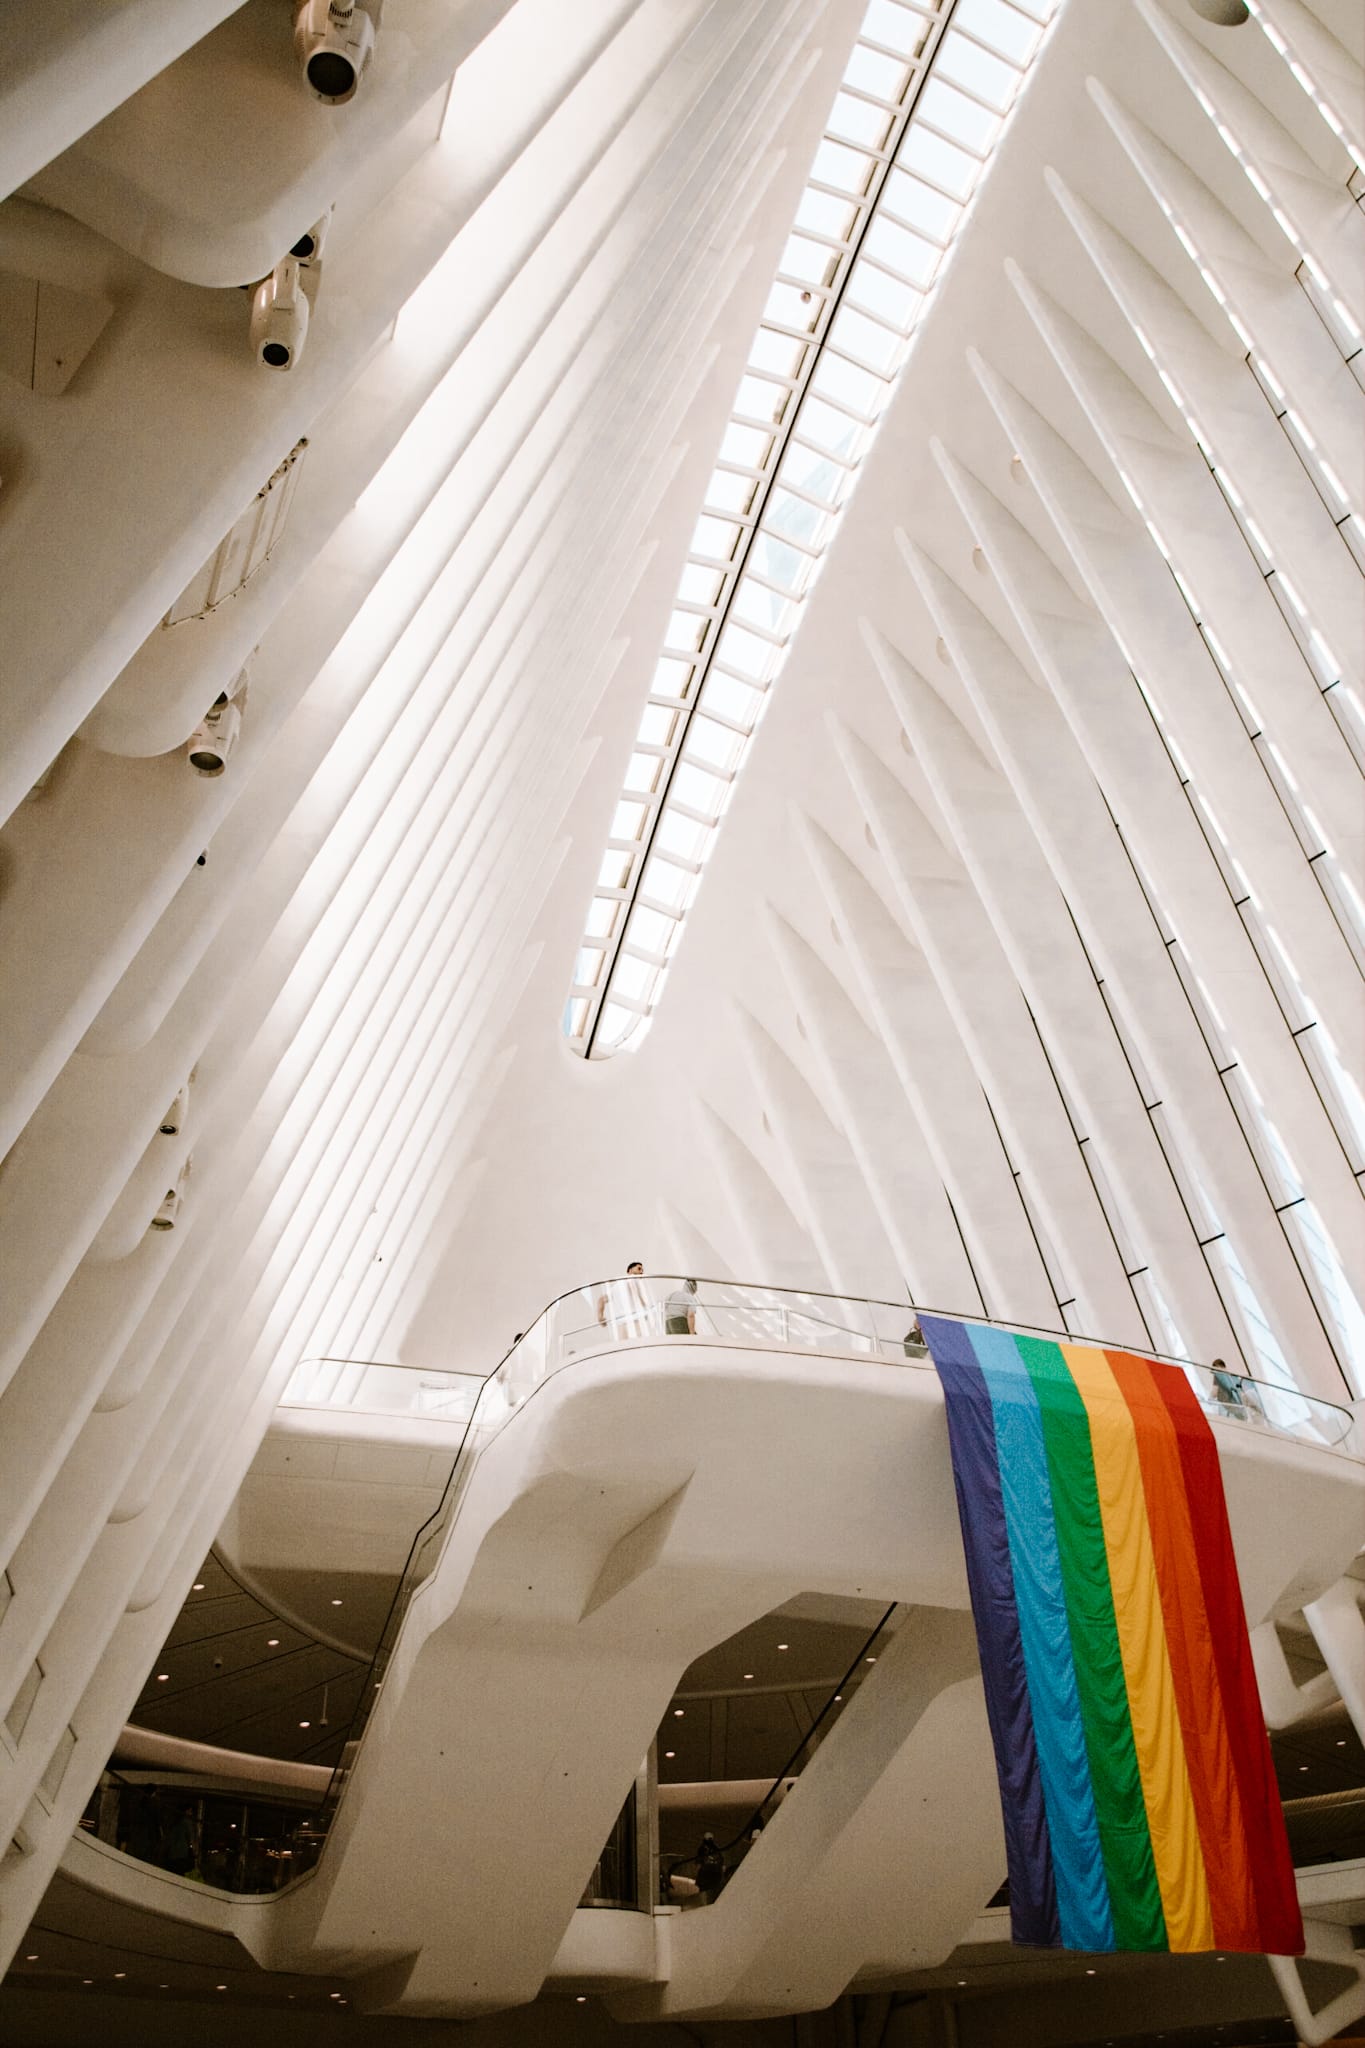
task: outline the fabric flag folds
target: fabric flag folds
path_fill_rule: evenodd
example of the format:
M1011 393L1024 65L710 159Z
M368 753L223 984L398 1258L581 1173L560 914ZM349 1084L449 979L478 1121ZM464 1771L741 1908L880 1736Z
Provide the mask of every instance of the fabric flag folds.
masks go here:
M1014 1941L1090 1951L1302 1953L1304 1939L1284 1822L1258 1697L1213 1432L1183 1371L1138 1356L925 1315L919 1321L944 1390L955 1485L1005 1825Z

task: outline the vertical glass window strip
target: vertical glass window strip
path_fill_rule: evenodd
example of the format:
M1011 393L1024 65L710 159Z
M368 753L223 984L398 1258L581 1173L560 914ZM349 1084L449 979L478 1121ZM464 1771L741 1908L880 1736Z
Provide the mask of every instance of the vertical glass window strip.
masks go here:
M1343 1068L1331 1037L1320 1022L1298 1036L1299 1049L1345 1147L1352 1170L1356 1175L1365 1172L1365 1101L1351 1075Z
M1254 1376L1274 1384L1297 1389L1297 1384L1271 1327L1229 1239L1224 1235L1204 1247L1205 1256L1233 1325L1239 1335Z
M1130 1280L1154 1346L1175 1357L1184 1358L1190 1355L1183 1335L1150 1269L1142 1269L1130 1275Z
M1124 484L1172 576L1248 732L1262 768L1296 834L1335 919L1358 960L1365 951L1365 908L1325 842L1321 827L1280 750L1262 729L1258 712L1231 671L1225 651L1203 619L1199 602L1154 524L1133 481L1124 474ZM1219 467L1197 422L1189 414L1177 387L1160 367L1150 341L1139 332L1138 338L1185 421L1299 645L1359 764L1365 767L1365 722L1352 689L1340 680L1339 667L1294 588L1276 567L1268 542L1238 492ZM1299 1029L1314 1015L1282 937L1268 934L1249 883L1206 796L1194 784L1139 677L1134 676L1227 884L1292 1028ZM1140 874L1147 899L1161 922L1153 892Z
M1334 1246L1312 1204L1304 1198L1284 1213L1285 1226L1317 1308L1334 1340L1334 1347L1355 1397L1365 1396L1365 1313Z
M1302 51L1291 48L1278 28L1268 17L1260 0L1247 0L1248 11L1285 64L1296 82L1314 104L1321 117L1349 154L1357 174L1365 173L1365 157L1349 134L1347 124L1339 113L1331 95L1325 88Z
M1163 1104L1157 1103L1149 1111L1150 1119L1197 1238L1202 1245L1222 1234L1223 1226L1199 1177L1192 1169L1177 1140L1170 1120Z
M575 1051L598 1058L635 1041L662 991L681 927L769 689L778 676L838 520L905 362L911 335L980 176L1031 65L1058 0L869 0L744 369L689 553L579 952L562 1026ZM669 928L638 927L634 896L648 891L651 915L667 912ZM603 899L619 913L606 921Z
M1195 96L1221 140L1299 258L1298 277L1311 297L1320 294L1317 310L1345 356L1351 347L1358 352L1362 342L1361 330L1334 290L1322 265L1306 245L1298 226L1285 210L1285 203L1293 203L1283 186L1278 199L1229 124L1229 118L1220 114L1203 89L1195 88Z
M1129 1278L1146 1267L1146 1261L1131 1232L1123 1205L1116 1196L1099 1152L1092 1141L1087 1139L1081 1143L1082 1154L1099 1202Z
M1054 1242L1035 1204L1031 1202L1024 1177L1016 1169L1014 1176L1019 1198L1043 1263L1054 1299L1064 1318L1075 1303L1075 1290L1066 1276Z
M1338 471L1334 468L1265 361L1252 350L1245 361L1359 569L1365 570L1365 525Z

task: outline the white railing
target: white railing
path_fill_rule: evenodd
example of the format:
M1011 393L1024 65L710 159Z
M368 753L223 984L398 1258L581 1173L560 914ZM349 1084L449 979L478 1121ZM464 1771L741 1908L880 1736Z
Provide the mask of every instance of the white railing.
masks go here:
M631 1345L710 1346L810 1353L894 1366L932 1367L914 1306L898 1303L674 1275L624 1275L589 1284L550 1303L488 1377L367 1361L316 1359L297 1368L281 1406L424 1417L467 1425L469 1448L484 1442L539 1385L567 1365ZM1351 1412L1288 1387L1252 1378L1239 1371L1144 1351L1138 1354L1180 1367L1212 1420L1247 1423L1320 1445L1340 1444L1352 1428ZM1096 1342L1055 1332L1026 1331L1060 1343Z

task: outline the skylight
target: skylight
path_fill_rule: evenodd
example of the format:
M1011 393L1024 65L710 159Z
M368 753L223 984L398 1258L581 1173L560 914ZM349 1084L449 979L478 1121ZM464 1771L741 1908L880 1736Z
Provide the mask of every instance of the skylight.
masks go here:
M857 476L900 375L919 316L1059 0L871 0L841 81L741 380L689 549L590 905L562 1024L572 1048L587 1057L604 1058L639 1040L656 1004L735 783Z

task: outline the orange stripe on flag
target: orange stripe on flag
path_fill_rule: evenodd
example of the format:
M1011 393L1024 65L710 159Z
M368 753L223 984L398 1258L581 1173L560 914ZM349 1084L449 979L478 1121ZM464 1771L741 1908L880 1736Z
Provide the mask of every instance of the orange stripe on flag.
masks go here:
M1175 1430L1152 1374L1172 1370L1120 1352L1105 1353L1133 1417L1172 1673L1210 1899L1216 1946L1249 1953L1259 1949L1258 1920L1240 1791L1235 1772Z

